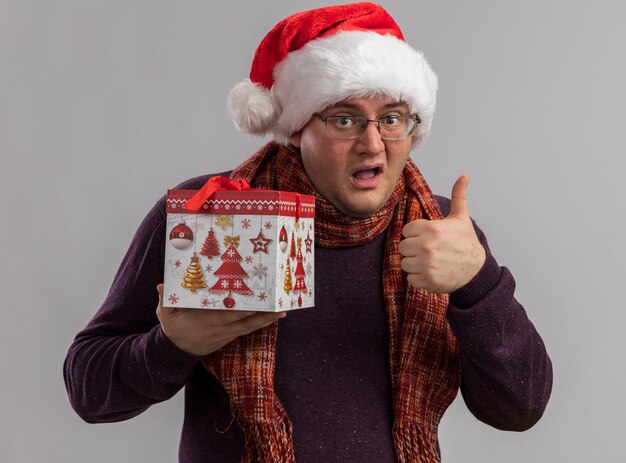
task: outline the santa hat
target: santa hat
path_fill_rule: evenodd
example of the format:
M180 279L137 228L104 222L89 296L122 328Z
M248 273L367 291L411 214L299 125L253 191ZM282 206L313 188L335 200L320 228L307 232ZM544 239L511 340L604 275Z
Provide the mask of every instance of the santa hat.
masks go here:
M291 135L302 129L315 113L346 99L385 95L408 104L411 113L417 113L421 120L414 137L414 144L419 144L428 136L435 107L438 84L437 78L421 52L415 50L406 43L399 27L391 16L380 6L370 3L357 3L347 5L327 7L294 14L278 23L264 38L255 53L249 78L236 85L230 92L227 100L228 110L236 126L240 131L257 135L271 134L278 143L289 144Z

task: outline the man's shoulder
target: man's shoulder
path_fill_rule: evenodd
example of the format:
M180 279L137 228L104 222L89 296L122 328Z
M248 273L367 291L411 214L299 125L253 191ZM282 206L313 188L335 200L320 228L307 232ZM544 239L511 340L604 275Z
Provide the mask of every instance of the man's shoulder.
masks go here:
M193 190L198 190L206 183L208 179L214 176L224 176L229 177L232 170L218 173L203 175L191 178L184 181L177 185L174 189Z

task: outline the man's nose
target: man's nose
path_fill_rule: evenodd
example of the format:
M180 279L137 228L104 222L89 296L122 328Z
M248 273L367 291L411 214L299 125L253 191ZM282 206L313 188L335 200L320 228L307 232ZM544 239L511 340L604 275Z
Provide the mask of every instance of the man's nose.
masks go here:
M378 121L368 121L364 130L360 137L357 140L357 146L362 154L377 154L384 151L385 147L379 130Z

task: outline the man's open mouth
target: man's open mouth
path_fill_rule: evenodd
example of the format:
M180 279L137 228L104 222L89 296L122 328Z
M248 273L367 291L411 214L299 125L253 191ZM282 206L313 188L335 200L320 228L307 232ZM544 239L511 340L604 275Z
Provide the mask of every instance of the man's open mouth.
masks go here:
M353 173L353 175L356 179L361 180L366 180L374 178L374 177L382 172L382 169L379 167L374 167L372 168L359 170Z

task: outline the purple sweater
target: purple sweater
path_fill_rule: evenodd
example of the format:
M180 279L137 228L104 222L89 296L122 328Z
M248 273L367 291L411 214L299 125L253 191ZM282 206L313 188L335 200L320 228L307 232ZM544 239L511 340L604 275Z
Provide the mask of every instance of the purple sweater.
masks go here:
M315 307L292 312L279 323L275 388L293 423L296 461L395 462L391 431L393 421L386 318L384 306L381 265L385 238L384 233L367 245L342 249L315 248ZM73 409L87 422L115 422L136 416L153 404L167 400L185 386L185 416L179 452L180 462L239 462L244 436L235 424L223 435L215 431L216 419L224 426L228 421L227 397L221 385L202 367L201 359L182 352L164 336L154 312L159 299L155 287L163 278L165 235L165 199L161 198L142 222L116 275L108 296L92 320L76 337L69 350L64 367L65 382ZM460 345L462 356L461 392L469 410L480 420L499 429L522 431L536 423L546 407L552 384L552 367L543 342L521 306L514 298L515 282L509 270L498 265L490 253L483 233L476 227L478 237L487 250L487 260L478 275L464 287L451 294L447 317ZM199 189L207 179L207 175L184 182L179 188ZM445 216L449 210L449 199L436 197Z

